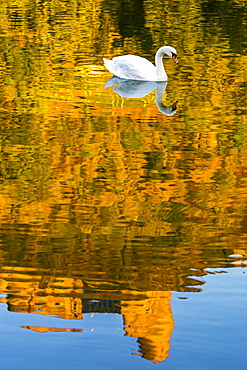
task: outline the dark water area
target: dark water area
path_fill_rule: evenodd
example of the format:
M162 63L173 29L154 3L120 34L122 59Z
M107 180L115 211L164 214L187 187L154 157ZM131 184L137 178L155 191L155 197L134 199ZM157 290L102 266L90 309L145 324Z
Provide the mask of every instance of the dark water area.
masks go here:
M154 366L164 369L245 369L246 296L247 184L246 74L247 70L246 37L247 7L245 1L133 1L96 0L84 2L54 2L4 1L0 7L0 145L0 297L2 365L7 369L87 369L146 369ZM163 60L168 77L167 82L138 81L118 79L105 69L102 59L127 54L139 55L153 62L156 51L165 44L176 48L179 65L166 56Z

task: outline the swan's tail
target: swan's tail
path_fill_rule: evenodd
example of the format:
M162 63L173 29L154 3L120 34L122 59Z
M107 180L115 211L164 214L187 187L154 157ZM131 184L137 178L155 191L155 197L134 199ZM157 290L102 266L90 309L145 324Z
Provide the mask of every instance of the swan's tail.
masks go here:
M109 70L113 75L115 74L113 70L113 61L105 58L103 58L105 68Z
M115 76L122 78L126 78L121 72L121 71L118 66L116 62L116 59L118 58L114 58L111 60L104 58L103 57L104 64L106 68L111 73Z

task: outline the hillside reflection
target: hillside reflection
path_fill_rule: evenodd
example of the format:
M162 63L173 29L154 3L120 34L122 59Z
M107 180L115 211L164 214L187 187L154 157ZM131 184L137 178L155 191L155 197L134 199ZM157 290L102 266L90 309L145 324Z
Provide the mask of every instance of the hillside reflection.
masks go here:
M210 272L203 268L208 261L208 266L231 266L233 261L241 263L242 257L229 255L233 250L224 250L216 256L205 258L203 251L193 249L189 252L187 247L178 249L169 244L163 245L160 240L144 245L139 242L120 247L119 241L102 235L101 243L92 245L92 239L89 235L84 241L84 250L78 245L77 252L63 253L41 253L39 244L27 243L25 250L18 248L15 255L19 262L17 264L12 257L11 265L5 265L9 258L8 254L2 262L0 277L1 294L5 295L1 302L6 303L9 311L14 312L31 313L56 316L63 319L73 319L82 320L85 313L108 313L121 314L123 318L123 327L126 335L138 339L140 356L155 363L165 360L169 354L170 344L174 324L170 302L171 298L171 291L177 290L184 291L200 291L204 283L202 276ZM82 333L83 329L64 329L26 326L22 328L42 333L50 331L59 332L68 331ZM23 239L34 242L27 234L23 234ZM54 239L51 247L55 248Z
M122 315L125 335L138 339L140 350L140 355L145 358L154 362L159 362L165 360L168 355L168 351L170 347L169 343L174 325L172 315L170 304L171 293L159 291L146 291L110 290L110 286L110 282L95 283L92 281L88 284L79 279L60 278L58 277L45 278L37 275L37 271L34 270L30 271L19 269L12 273L6 267L5 272L1 274L0 283L2 287L1 293L6 294L6 298L2 298L0 301L7 304L8 310L12 312L33 313L47 315L55 315L64 319L83 319L83 314L90 313L113 313ZM50 331L59 332L82 332L82 329L60 329L56 328L24 326L23 328L42 333ZM100 285L105 285L109 290L101 291L94 291L89 289L100 287ZM36 276L33 279L28 273Z

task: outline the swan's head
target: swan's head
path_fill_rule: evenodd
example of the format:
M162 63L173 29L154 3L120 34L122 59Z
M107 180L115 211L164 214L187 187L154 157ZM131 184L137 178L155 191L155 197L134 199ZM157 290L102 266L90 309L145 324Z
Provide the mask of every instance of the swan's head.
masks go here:
M176 49L171 46L165 46L161 48L160 47L160 51L164 54L166 54L173 59L176 64L178 64L177 53Z
M176 64L178 64L177 53L176 49L170 46L168 46L167 49L168 49L167 51L167 55L173 59Z

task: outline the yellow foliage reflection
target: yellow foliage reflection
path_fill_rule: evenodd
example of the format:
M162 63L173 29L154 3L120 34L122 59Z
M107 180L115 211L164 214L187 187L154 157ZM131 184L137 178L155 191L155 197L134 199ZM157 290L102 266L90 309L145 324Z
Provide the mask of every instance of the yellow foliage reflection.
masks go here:
M82 286L81 280L61 278L46 280L40 276L36 276L35 281L30 281L30 276L25 273L24 269L20 268L16 269L17 273L11 273L5 268L6 272L1 274L0 281L3 294L7 294L7 297L0 299L0 302L7 303L9 310L13 312L33 313L47 315L55 315L64 319L82 319L84 314L90 312L113 312L122 314L125 334L138 339L141 354L143 358L157 363L165 360L169 354L171 336L174 325L170 303L171 293L162 291L147 291L141 294L137 291L107 292L98 292L97 297L98 304L93 304L91 298L95 296ZM42 333L51 332L83 332L83 329L42 327L32 326L21 326L23 328ZM33 269L25 272L33 273L38 272ZM100 302L109 302L106 304L100 304Z
M174 325L170 303L171 296L171 292L146 292L148 299L135 301L121 301L121 312L124 318L125 331L127 336L138 337L138 342L140 346L140 350L142 357L155 363L157 363L165 360L169 354L171 335Z

